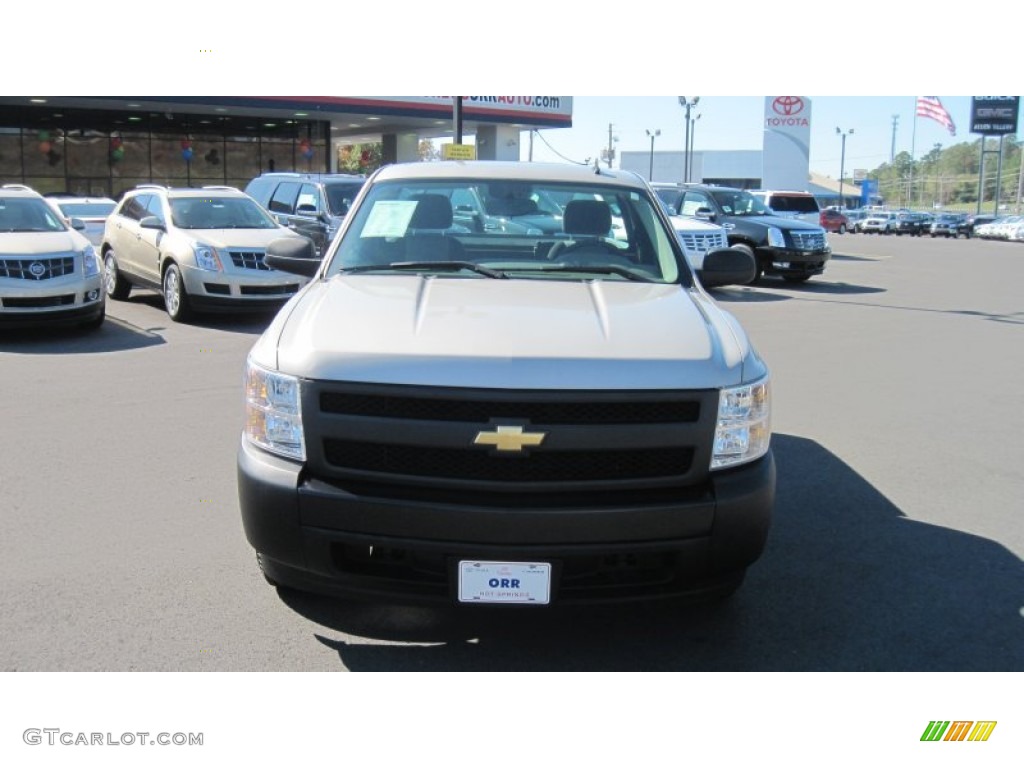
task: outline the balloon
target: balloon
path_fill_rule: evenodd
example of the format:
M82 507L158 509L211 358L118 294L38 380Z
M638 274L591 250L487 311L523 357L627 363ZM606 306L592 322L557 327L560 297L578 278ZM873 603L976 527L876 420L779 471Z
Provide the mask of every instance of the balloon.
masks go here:
M51 142L45 140L40 142L39 147L39 151L43 154L47 154L51 151L52 147Z
M111 159L116 162L121 160L124 156L125 150L120 146L113 149L111 153Z
M191 147L185 147L182 151L182 156L186 161L190 161L193 156L193 151Z
M45 130L41 130L38 134L39 141L45 141L49 140L50 136L49 131Z

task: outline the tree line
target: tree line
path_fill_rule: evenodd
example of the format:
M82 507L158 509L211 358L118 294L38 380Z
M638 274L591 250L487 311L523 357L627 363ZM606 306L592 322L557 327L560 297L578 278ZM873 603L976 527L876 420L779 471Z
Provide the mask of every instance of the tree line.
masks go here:
M868 178L877 179L879 194L891 205L930 208L936 206L944 208L978 203L982 138L946 147L937 142L925 155L913 159L907 150L896 154L891 163L884 163L868 173ZM999 200L1011 204L1016 201L1021 170L1021 142L1012 134L1003 139L1001 172L999 176ZM999 138L986 138L985 143L986 154L983 200L989 202L995 199L997 181Z

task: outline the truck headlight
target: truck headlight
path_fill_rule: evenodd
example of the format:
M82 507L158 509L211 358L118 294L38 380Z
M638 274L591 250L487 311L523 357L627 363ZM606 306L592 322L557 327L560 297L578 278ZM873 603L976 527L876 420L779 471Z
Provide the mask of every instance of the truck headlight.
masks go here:
M776 227L768 227L768 243L770 247L785 248L785 239L782 230Z
M89 277L98 275L100 271L100 264L95 250L91 244L82 250L83 260L83 271L85 276Z
M211 271L222 271L221 263L216 249L210 246L198 245L194 247L195 259L197 266L201 269Z
M771 434L770 417L770 397L769 382L767 377L753 384L720 390L717 422L710 468L714 470L752 461L767 453Z
M247 360L245 375L245 436L254 444L272 453L301 461L305 460L305 452L301 413L300 382L296 377L269 371L258 366Z

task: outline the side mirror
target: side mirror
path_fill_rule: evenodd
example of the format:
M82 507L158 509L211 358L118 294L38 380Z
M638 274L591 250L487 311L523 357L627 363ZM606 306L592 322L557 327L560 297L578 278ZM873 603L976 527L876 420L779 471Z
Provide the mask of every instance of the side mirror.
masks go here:
M315 205L309 204L302 204L296 207L295 213L298 215L313 217L317 217L317 209Z
M716 220L717 216L710 208L704 207L699 207L694 213L694 217L698 219L713 222Z
M84 221L76 217L72 217L69 221L69 225L75 230L79 231L83 231L86 229L86 225Z
M268 244L264 259L264 263L270 268L289 273L307 277L314 277L319 270L322 260L317 256L314 242L308 238L295 238L290 237L275 239Z
M704 257L702 270L698 270L698 277L703 285L707 288L729 285L741 285L753 282L757 272L755 259L747 251L733 248L726 248L709 251Z
M160 218L155 216L147 216L140 220L140 227L147 229L150 229L162 231L166 231L166 226Z

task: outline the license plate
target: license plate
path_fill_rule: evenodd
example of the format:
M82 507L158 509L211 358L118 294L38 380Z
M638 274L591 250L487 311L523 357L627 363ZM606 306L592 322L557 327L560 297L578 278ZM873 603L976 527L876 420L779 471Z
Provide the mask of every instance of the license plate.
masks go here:
M532 563L477 561L459 561L459 603L501 603L548 604L550 600L551 565L547 563Z

